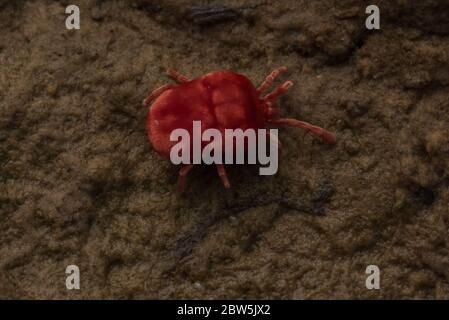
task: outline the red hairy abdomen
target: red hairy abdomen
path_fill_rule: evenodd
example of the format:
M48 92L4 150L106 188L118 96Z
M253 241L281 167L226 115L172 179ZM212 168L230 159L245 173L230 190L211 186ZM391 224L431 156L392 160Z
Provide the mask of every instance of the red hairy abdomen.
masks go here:
M211 73L168 90L156 99L150 108L147 122L149 138L155 150L160 154L168 158L172 147L178 142L170 140L170 134L175 129L182 128L188 131L193 139L192 125L194 121L201 121L203 131L209 128L216 128L224 135L224 129L235 129L239 128L243 130L250 128L256 129L263 128L264 123L257 93L252 83L245 76L229 71L220 71ZM194 137L200 139L202 137Z

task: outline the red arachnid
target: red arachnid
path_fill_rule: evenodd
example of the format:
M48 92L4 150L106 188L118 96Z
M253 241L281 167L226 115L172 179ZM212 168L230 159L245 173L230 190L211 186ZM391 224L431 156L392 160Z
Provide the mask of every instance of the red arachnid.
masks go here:
M170 133L177 128L183 128L191 133L193 121L201 121L202 125L201 129L214 128L223 131L227 129L262 129L269 125L285 125L304 129L319 137L329 144L333 144L337 141L333 134L320 127L295 119L278 117L278 109L275 103L276 98L284 94L294 84L290 80L283 83L270 93L262 95L279 75L288 69L284 66L270 73L257 89L246 76L230 71L215 71L195 79L191 80L172 69L168 70L168 74L181 84L175 85L168 84L154 90L143 102L145 106L154 100L149 110L147 121L148 137L154 149L162 156L169 159L171 149L176 142L170 141ZM194 164L188 164L180 169L178 180L178 190L183 191L185 179ZM227 189L230 185L223 164L216 164L218 174Z

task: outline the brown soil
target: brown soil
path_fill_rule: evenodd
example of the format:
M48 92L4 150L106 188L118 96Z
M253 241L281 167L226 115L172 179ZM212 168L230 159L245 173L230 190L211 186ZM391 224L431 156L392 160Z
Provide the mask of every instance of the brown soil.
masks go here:
M439 298L449 299L449 134L449 3L445 0L410 0L376 1L381 10L381 31L366 31L365 24L367 2L352 0L221 1L230 9L205 20L192 15L191 6L202 1L78 1L81 11L81 30L65 30L65 8L71 1L0 1L0 255L0 298ZM296 129L279 130L284 149L278 174L268 177L259 176L253 167L227 166L233 189L224 190L213 168L197 167L188 178L187 191L180 197L174 190L178 168L154 153L146 138L146 110L140 103L149 90L171 81L163 71L173 66L192 78L217 69L232 69L259 83L269 71L281 65L289 66L288 76L297 85L280 100L283 114L320 125L336 133L339 141L333 148ZM81 267L81 290L67 291L65 285L65 267L71 263ZM365 268L372 263L381 269L381 290L365 289Z

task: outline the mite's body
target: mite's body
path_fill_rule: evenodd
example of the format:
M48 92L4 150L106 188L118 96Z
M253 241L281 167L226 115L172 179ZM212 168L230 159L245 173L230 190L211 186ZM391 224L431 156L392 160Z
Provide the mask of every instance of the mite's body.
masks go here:
M165 158L169 158L171 149L177 141L170 141L170 134L175 129L186 129L193 138L192 125L193 121L201 121L202 131L211 128L218 129L224 137L224 129L260 129L265 128L267 124L276 124L293 126L305 129L320 137L329 144L335 143L335 136L322 128L294 119L273 119L279 114L274 100L287 91L292 85L292 81L287 81L280 85L271 93L263 97L260 96L272 83L279 74L286 71L286 67L281 67L271 73L257 89L247 77L231 71L216 71L193 80L188 79L174 70L169 70L168 74L180 82L179 85L165 85L153 91L144 101L144 105L148 105L151 100L155 99L149 111L147 122L149 140L157 152ZM178 182L178 189L182 191L186 175L194 165L186 165L180 171ZM218 173L225 187L230 187L223 165L217 164Z
M169 88L158 97L151 106L147 122L149 138L155 150L165 157L169 158L171 148L176 142L170 140L170 134L175 129L186 129L193 138L192 125L193 121L201 121L202 131L211 128L216 128L224 135L224 130L241 128L243 130L264 128L264 122L263 115L256 89L246 77L229 71L218 71L179 85L173 88Z

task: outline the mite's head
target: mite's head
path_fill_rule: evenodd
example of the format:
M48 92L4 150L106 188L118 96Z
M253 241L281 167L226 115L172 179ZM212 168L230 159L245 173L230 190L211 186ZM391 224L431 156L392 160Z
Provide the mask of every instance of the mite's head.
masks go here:
M267 120L269 120L277 117L279 113L278 107L276 103L276 99L282 95L293 86L293 82L289 80L283 83L277 87L274 91L260 98L260 100L264 117Z
M334 134L322 128L305 122L290 118L278 118L278 108L275 102L276 98L282 95L293 86L293 82L289 80L283 83L270 93L262 97L262 93L268 89L276 78L288 69L284 66L273 71L256 90L260 98L260 103L264 119L267 123L281 125L285 125L304 129L319 137L329 144L336 144L336 138Z
M268 120L272 119L278 115L278 108L275 100L293 86L293 82L289 80L284 82L280 85L272 92L262 96L263 92L267 90L272 84L275 79L281 74L287 71L287 67L283 66L273 71L270 75L268 75L261 85L257 88L257 92L259 95L263 114L265 119Z

